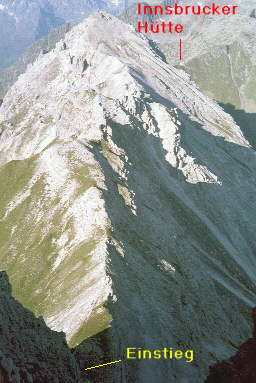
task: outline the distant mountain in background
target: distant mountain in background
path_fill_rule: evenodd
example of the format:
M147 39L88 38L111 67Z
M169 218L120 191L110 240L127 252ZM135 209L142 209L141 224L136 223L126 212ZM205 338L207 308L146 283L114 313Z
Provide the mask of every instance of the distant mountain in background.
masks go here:
M46 36L38 40L32 44L18 60L15 64L1 71L0 72L0 102L8 90L14 83L17 79L19 75L25 72L28 65L34 62L34 61L40 54L44 54L48 52L55 47L56 43L62 39L68 31L72 28L72 24L63 24L53 30Z
M0 4L0 55L1 59L0 68L6 67L10 65L21 55L28 45L37 39L49 33L51 29L61 24L65 23L65 20L55 14L53 7L47 0L26 0L22 1L18 0L2 0Z
M0 0L0 69L5 68L13 64L24 51L30 45L36 40L48 34L53 29L65 23L77 24L93 12L100 9L106 9L112 13L116 13L120 12L132 2L125 0L71 0L67 1L63 0Z

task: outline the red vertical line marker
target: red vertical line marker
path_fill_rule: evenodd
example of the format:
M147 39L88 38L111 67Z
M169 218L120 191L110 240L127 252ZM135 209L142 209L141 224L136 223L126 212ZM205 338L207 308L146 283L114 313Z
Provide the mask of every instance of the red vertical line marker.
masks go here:
M180 47L179 51L180 49L180 62L182 59L182 48L183 48L182 44L182 40L180 39L179 49Z

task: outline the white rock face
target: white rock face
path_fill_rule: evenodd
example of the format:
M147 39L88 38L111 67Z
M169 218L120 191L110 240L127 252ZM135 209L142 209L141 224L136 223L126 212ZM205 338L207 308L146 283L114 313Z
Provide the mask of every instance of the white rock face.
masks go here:
M145 38L135 33L134 29L105 13L96 13L83 23L72 29L54 50L38 59L8 92L0 109L0 181L3 191L0 222L5 231L0 254L1 266L7 269L17 298L36 313L43 315L52 329L65 331L71 345L78 344L84 339L109 327L111 356L119 358L127 347L159 348L166 347L195 350L196 362L155 360L126 363L112 371L112 382L166 382L166 376L169 382L204 382L209 364L232 355L235 345L248 338L250 331L249 313L255 302L255 231L254 176L255 154L230 116L208 97L202 94L183 71L179 71L163 62L152 49Z

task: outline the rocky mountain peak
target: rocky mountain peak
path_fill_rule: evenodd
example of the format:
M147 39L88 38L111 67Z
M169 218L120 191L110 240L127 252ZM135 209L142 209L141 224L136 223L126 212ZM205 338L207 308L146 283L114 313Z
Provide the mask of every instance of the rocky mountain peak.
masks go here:
M255 263L254 227L255 207L250 202L255 193L255 154L230 115L197 88L186 73L167 64L147 38L136 33L134 28L103 12L97 12L68 32L52 51L41 55L15 83L4 98L0 111L0 182L3 188L0 209L0 224L6 236L1 249L1 261L10 275L14 296L37 315L42 315L51 329L64 331L71 346L83 343L90 338L99 355L107 355L110 361L121 358L126 347L134 346L147 348L179 347L196 350L201 367L182 361L157 361L157 365L135 360L132 366L124 363L110 373L102 372L104 381L125 383L129 381L162 382L164 369L171 383L178 380L203 381L208 372L208 366L218 359L227 359L233 352L232 344L242 343L251 331L247 316L255 301L255 275L252 271ZM99 343L96 334L103 334Z
M142 98L147 97L147 91L154 88L161 99L167 103L172 103L179 107L184 113L193 115L193 118L203 122L205 129L216 135L222 135L227 140L247 146L248 144L231 118L226 114L212 101L200 92L183 71L177 70L166 65L150 46L145 37L138 35L132 27L117 21L115 17L102 12L98 12L76 27L72 29L53 51L40 57L19 80L6 96L1 111L1 118L3 125L2 142L5 146L4 150L9 156L17 158L23 157L28 149L31 155L39 152L51 142L54 136L63 138L84 136L84 128L79 121L73 128L69 126L70 116L67 112L67 99L73 104L73 99L79 95L80 104L90 105L94 115L92 128L90 124L86 135L94 135L96 140L102 138L101 125L105 125L106 117L113 118L116 114L115 109L116 105L123 105L134 110L136 102ZM35 111L39 118L32 124L25 123L23 118L21 124L30 125L19 134L16 143L17 151L15 156L15 150L8 151L8 142L12 142L12 133L16 136L16 128L6 129L9 120L18 113L28 121L35 119ZM25 144L27 149L17 144L22 136L43 129L46 134L48 127L51 131L47 139L46 135L31 134L31 140ZM118 115L120 119L127 120L128 116L119 111ZM58 99L59 108L50 108ZM137 56L142 60L138 66ZM29 104L35 106L30 112ZM14 111L13 104L15 98L16 102Z

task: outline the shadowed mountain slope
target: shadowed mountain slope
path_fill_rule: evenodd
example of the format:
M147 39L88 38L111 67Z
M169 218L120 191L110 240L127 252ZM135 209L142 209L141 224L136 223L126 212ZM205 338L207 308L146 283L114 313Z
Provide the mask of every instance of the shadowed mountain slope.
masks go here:
M33 383L59 382L76 383L81 382L81 375L79 367L74 357L66 344L65 334L52 331L48 328L42 318L37 319L34 315L11 296L11 288L6 272L0 272L0 376L0 383Z

